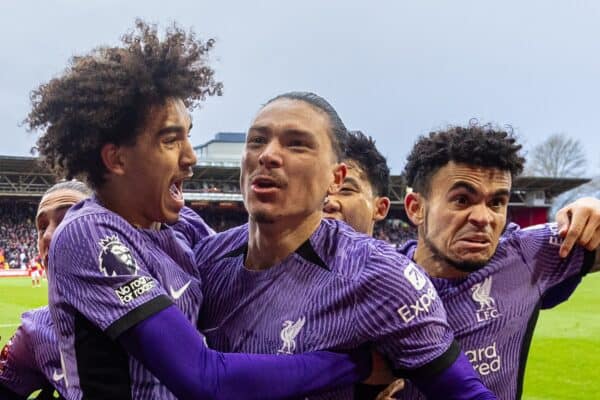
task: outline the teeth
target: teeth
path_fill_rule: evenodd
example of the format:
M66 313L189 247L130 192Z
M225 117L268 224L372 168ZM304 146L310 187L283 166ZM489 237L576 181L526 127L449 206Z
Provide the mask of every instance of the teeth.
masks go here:
M177 184L173 183L170 187L169 190L170 194L174 197L180 199L178 198L182 198L182 194Z

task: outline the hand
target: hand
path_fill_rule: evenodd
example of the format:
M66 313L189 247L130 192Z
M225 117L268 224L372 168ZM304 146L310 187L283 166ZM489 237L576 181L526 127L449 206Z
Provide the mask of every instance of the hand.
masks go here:
M559 231L559 235L564 239L559 251L559 255L563 258L567 256L576 244L592 251L596 250L600 245L600 200L589 197L581 198L559 210L556 215L556 219Z
M393 374L386 361L381 354L376 351L372 351L372 368L371 375L362 383L370 385L384 385L392 383L393 381L397 379Z
M377 397L376 396L376 400L394 400L394 397L396 393L404 389L405 383L404 379L397 379L397 380L391 383L386 389L379 393Z

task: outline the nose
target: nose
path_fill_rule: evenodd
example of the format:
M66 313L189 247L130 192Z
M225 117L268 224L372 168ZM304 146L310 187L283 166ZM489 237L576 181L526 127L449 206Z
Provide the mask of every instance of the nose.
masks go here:
M259 164L267 168L277 168L282 166L283 162L281 154L281 147L277 141L278 140L271 140L263 149L259 156Z
M332 214L340 211L341 207L341 205L339 201L334 197L336 196L329 195L326 199L324 204L323 211L326 213Z
M189 138L184 141L182 151L181 160L181 164L183 168L190 168L197 164L197 157Z
M478 227L484 227L490 224L492 221L491 211L488 208L486 204L482 202L473 206L469 215L469 222Z

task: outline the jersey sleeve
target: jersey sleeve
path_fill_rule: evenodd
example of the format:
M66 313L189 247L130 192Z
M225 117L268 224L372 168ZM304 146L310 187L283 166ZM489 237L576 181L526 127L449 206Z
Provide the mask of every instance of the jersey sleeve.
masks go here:
M361 275L361 284L362 292L357 300L356 325L360 335L367 341L375 343L377 349L390 360L400 375L409 377L413 374L426 375L438 373L451 365L459 354L459 350L454 341L453 333L447 322L446 313L436 290L422 268L390 247L390 249L376 248L367 259Z
M12 337L0 352L0 385L9 389L13 392L19 395L26 396L48 384L48 382L36 363L35 355L30 336L23 322Z
M594 261L595 253L586 250L579 246L575 246L566 258L560 258L559 249L562 243L562 239L558 233L558 229L556 223L550 223L526 228L515 232L517 242L524 261L530 267L533 278L545 302L544 308L548 308L566 300L574 290L584 274L588 272Z
M93 214L78 217L59 229L53 239L49 253L51 295L50 300L51 306L73 308L89 321L114 339L135 324L172 304L164 289L151 275L152 260L145 249L144 241L135 239L139 237L133 227L111 214Z

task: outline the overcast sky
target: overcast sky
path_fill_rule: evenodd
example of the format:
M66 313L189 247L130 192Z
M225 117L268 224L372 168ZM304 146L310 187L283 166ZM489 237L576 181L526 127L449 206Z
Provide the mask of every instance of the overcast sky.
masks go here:
M449 124L466 124L470 118L511 125L528 150L552 133L563 132L581 141L587 151L589 176L600 172L600 1L461 1L354 1L350 0L254 1L90 1L66 0L60 1L0 0L0 155L28 155L36 137L19 125L29 110L29 91L63 71L70 56L85 53L100 44L117 44L120 35L133 27L136 16L164 26L174 21L185 27L192 27L201 37L218 39L212 59L217 78L225 84L224 96L210 99L194 115L193 143L202 144L219 131L244 131L260 105L275 94L291 90L311 90L325 97L334 105L349 128L360 129L374 137L396 174L400 172L408 151L418 136Z

